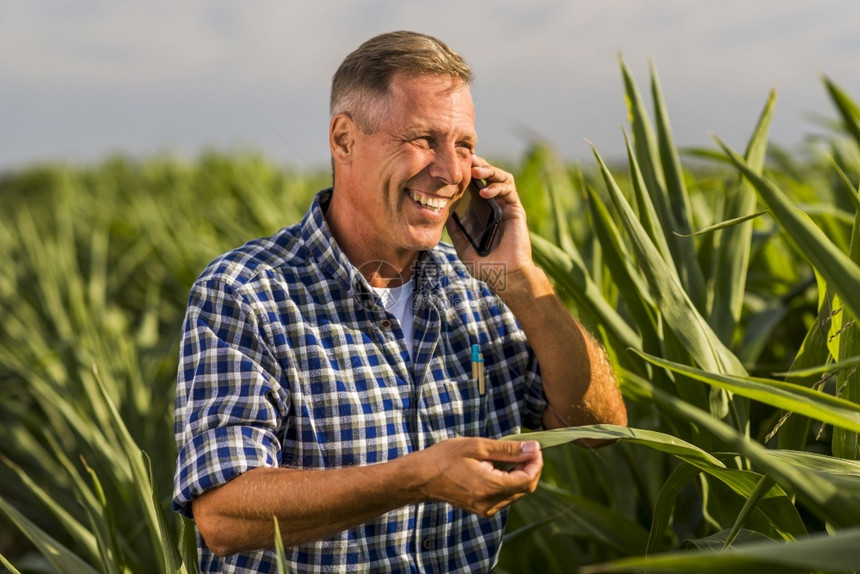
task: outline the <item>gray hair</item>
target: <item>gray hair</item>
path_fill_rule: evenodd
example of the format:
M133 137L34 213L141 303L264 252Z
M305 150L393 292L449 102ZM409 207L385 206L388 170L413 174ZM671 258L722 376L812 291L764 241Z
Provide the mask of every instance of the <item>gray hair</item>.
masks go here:
M412 76L431 75L449 76L470 87L473 78L471 69L462 57L438 39L417 32L397 31L379 35L365 42L345 58L333 77L330 104L330 117L342 112L348 113L365 134L373 133L387 112L386 97L391 79L395 73L404 73Z

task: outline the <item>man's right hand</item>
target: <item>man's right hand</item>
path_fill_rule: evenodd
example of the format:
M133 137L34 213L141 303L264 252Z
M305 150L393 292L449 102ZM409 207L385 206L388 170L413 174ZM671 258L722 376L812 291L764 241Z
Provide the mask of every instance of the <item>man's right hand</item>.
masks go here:
M400 506L433 500L442 501L484 516L491 516L537 487L543 462L539 444L535 441L505 441L482 438L454 438L385 463L328 470L279 468L254 468L193 500L193 510L196 523L209 548L218 555L270 547L274 533L272 516L279 518L282 537L286 546L295 546L328 537L347 528L366 522ZM514 463L513 470L503 471L495 468L494 461Z
M474 437L458 437L441 442L425 450L411 454L425 474L422 492L426 499L446 502L463 509L488 517L536 489L543 464L540 446L536 441L505 441ZM508 471L497 469L493 462L504 462L515 463L514 468Z

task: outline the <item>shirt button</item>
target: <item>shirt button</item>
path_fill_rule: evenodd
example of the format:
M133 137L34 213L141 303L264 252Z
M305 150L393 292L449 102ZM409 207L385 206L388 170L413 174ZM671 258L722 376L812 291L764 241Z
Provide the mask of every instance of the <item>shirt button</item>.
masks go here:
M431 543L429 538L423 540L422 545L425 551L426 550L430 550L431 548Z
M387 329L386 330L391 328L392 324L391 320L387 319L384 319L380 321L380 325L383 329Z

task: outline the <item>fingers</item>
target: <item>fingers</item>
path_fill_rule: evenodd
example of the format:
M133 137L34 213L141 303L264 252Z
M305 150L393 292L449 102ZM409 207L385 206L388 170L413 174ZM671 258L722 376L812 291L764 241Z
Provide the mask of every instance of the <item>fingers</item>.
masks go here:
M510 202L516 202L516 190L514 178L512 174L490 164L483 158L473 154L472 177L486 180L487 186L481 190L481 195L487 198L494 197L502 198Z
M531 440L525 441L491 440L493 439L477 439L480 441L476 446L475 456L480 459L498 462L524 463L530 461L540 458L540 444L536 441Z
M501 170L498 170L492 166L485 160L477 156L473 156L472 176L481 179L488 180L488 183L494 181L498 181L501 174Z
M534 441L519 442L509 441L491 441L495 443L490 449L492 459L496 461L517 463L510 471L502 471L489 463L483 467L486 473L477 475L480 482L476 492L481 494L476 499L476 503L471 510L485 516L492 516L500 510L526 495L535 491L538 485L543 463L541 450L538 443Z
M504 480L510 480L511 486L522 487L528 492L533 492L537 485L543 465L542 453L538 441L493 441L498 445L502 446L501 452L491 455L491 460L499 462L515 463L511 470L504 472L506 476Z
M503 441L480 438L457 438L440 443L423 452L435 451L432 456L438 461L445 461L433 481L430 498L447 502L464 509L489 517L511 503L536 489L542 468L543 462L539 444L534 441ZM514 468L507 472L494 467L494 462L514 463Z

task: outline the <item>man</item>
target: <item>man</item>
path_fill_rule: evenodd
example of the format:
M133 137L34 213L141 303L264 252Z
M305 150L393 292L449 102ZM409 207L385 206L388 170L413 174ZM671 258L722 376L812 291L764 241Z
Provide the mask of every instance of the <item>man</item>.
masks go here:
M494 440L522 429L599 423L626 424L626 412L602 349L567 312L532 259L525 216L511 175L474 154L476 143L470 69L460 56L433 37L398 31L369 40L346 58L333 78L330 131L334 185L318 195L302 222L216 259L193 285L185 326L177 394L176 431L179 451L174 496L176 509L197 522L201 572L274 571L274 523L277 519L293 572L317 571L477 572L490 570L497 560L508 505L536 488L543 462L538 443ZM455 225L447 228L456 248L438 243L453 206L473 177L486 180L483 196L499 203L503 213L501 236L489 256L479 257ZM479 388L472 368L485 370L485 388ZM515 464L510 472L496 469L496 461ZM473 344L484 358L473 366Z

